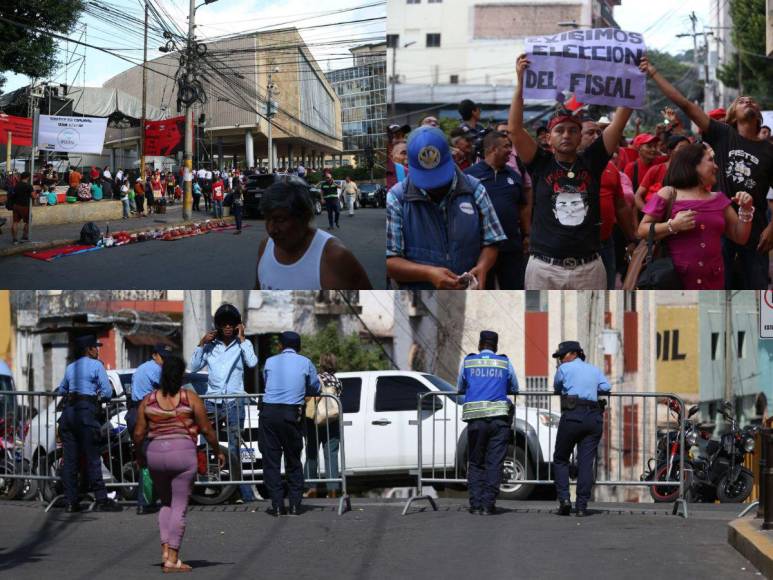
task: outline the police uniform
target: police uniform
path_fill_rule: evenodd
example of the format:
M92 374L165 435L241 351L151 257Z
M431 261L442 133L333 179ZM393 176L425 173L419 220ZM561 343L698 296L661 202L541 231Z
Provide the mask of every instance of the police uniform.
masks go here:
M496 499L501 481L503 465L511 437L513 407L507 395L517 393L519 386L514 370L507 356L495 353L498 335L490 331L482 331L480 335L481 347L494 347L481 349L479 353L467 355L461 366L457 383L459 393L465 395L462 420L467 422L468 454L468 484L471 514L488 514L494 513Z
M554 459L555 484L559 501L559 515L569 515L571 508L569 489L569 458L575 446L577 446L578 477L577 483L576 514L583 517L591 494L593 479L593 468L599 443L603 430L603 408L598 401L598 393L610 393L611 387L607 379L598 368L585 362L583 355L571 361L561 363L557 370L554 381L554 392L562 397L562 412L555 444ZM582 353L581 345L575 341L561 342L553 357L561 359L571 352Z
M101 438L101 425L97 418L98 397L108 401L112 396L112 388L103 364L98 359L85 355L67 366L65 375L57 390L57 394L65 397L65 404L59 422L59 431L63 444L63 457L64 461L62 477L68 512L79 511L78 502L78 474L81 454L86 456L86 469L89 487L94 493L98 510L109 511L120 510L119 506L107 500L107 491L102 477L100 452ZM76 338L76 347L84 354L89 348L100 346L94 335Z
M272 508L268 511L273 515L286 514L284 503L284 490L281 478L280 467L283 454L288 486L289 514L298 515L304 487L303 466L301 460L303 441L302 422L305 396L320 394L320 384L315 367L309 359L297 353L300 348L300 336L293 332L285 332L281 334L282 352L268 359L264 368L265 392L261 405L259 420L259 446L263 460L264 481L272 502Z

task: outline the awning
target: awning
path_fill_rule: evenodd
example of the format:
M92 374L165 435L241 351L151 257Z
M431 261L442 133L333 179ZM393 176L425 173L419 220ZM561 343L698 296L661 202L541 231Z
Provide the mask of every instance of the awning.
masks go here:
M153 346L157 344L164 344L177 349L178 345L168 337L160 334L135 334L131 335L128 335L124 337L126 341L135 346Z

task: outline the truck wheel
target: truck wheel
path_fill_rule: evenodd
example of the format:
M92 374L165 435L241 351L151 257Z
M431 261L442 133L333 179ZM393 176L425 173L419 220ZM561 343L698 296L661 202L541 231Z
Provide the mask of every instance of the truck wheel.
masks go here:
M503 466L503 475L499 497L506 500L523 500L528 498L532 493L534 489L534 484L521 484L516 481L520 479L533 479L533 466L528 463L528 472L525 452L522 447L508 446L508 453Z

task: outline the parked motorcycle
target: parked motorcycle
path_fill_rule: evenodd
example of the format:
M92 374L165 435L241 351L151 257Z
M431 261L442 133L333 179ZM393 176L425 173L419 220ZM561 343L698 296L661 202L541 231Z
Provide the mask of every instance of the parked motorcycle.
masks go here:
M230 453L227 447L221 445L219 451L229 458L223 467L219 466L217 453L208 447L202 435L199 439L197 447L197 459L198 469L195 482L190 498L195 502L202 505L215 505L227 502L235 492L237 488L237 484L225 484L221 482L241 479L241 460L236 454ZM225 417L220 416L216 426L219 441L227 440ZM214 425L215 413L208 413L208 420Z
M36 480L22 479L7 476L14 475L31 474L31 467L28 460L23 459L22 448L22 439L25 432L29 427L29 422L23 419L24 413L20 407L14 407L12 412L0 413L0 497L7 499L20 499L27 500L32 499L37 495L38 485Z

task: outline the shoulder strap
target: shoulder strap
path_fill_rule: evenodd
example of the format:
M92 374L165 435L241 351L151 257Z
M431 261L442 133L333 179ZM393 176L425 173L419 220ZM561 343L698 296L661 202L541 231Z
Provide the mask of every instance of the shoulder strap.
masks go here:
M637 159L634 163L633 177L632 181L634 192L638 189L639 184L638 181L638 172L639 164Z

